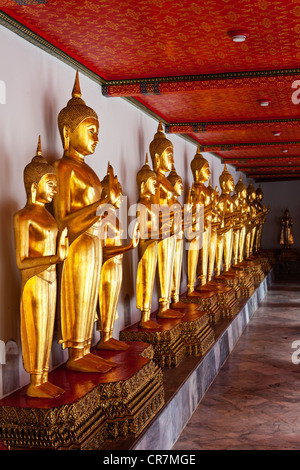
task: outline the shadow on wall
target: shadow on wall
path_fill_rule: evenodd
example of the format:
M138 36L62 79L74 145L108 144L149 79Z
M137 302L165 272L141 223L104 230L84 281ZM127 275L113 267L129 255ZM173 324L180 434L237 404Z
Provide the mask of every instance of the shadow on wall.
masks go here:
M0 346L1 348L0 353L2 361L4 358L4 363L2 363L2 380L3 386L2 395L6 395L19 388L20 387L19 376L19 349L15 341L10 340L4 345L3 341L0 342Z
M0 247L1 270L0 297L0 309L1 339L4 340L7 338L19 338L19 321L20 299L20 276L16 265L14 239L13 218L18 209L16 202L11 200L2 200L0 207L1 242Z

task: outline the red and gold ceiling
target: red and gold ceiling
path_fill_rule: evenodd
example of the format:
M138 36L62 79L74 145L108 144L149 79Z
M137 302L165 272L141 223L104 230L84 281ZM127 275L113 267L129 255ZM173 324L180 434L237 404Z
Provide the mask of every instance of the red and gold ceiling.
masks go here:
M199 145L203 151L210 151L258 181L269 181L281 179L300 179L300 99L300 34L300 2L295 0L207 0L202 2L189 0L65 0L0 0L0 22L49 51L68 61L73 66L82 69L101 84L103 94L110 99L123 96L164 121L166 132L180 134ZM227 31L244 28L249 32L249 37L243 43L234 43ZM269 100L269 106L261 107L258 100Z

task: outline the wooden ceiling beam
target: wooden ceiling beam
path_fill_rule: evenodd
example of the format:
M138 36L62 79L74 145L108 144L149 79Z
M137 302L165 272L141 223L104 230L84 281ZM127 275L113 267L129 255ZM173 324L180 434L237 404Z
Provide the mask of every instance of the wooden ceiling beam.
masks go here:
M271 165L274 165L274 163L279 163L282 161L294 161L294 164L298 159L300 163L300 156L288 156L284 157L275 156L277 157L271 156L264 156L262 157L256 157L234 158L225 158L221 160L222 164L227 164L236 165L238 166L242 164L246 164L248 165L260 163L260 162L265 161L270 162Z
M300 141L283 141L278 142L264 142L242 143L223 144L201 145L200 143L199 147L200 151L205 152L228 151L235 150L239 150L252 149L256 148L262 149L274 147L275 148L282 147L283 149L290 146L300 146Z
M293 118L289 119L272 119L260 120L238 121L203 122L187 123L172 123L165 126L165 133L175 134L188 133L199 134L209 132L219 131L223 132L235 130L270 128L275 131L276 127L293 128L298 128L300 123L300 118Z
M292 94L292 83L299 78L300 73L300 69L279 70L242 72L211 74L150 78L119 80L109 80L102 84L102 95L107 96L119 97L145 95L155 95L175 93L178 94L193 93L205 90L226 89L234 88L238 90L245 89L261 89L265 90L271 87L290 89Z

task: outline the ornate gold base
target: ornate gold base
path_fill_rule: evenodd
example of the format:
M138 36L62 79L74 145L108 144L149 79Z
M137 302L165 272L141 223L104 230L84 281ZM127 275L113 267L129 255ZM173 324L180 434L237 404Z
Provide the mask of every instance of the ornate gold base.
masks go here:
M241 297L250 297L253 293L255 289L254 283L253 283L251 275L246 271L245 267L243 267L239 264L232 266L232 269L240 273L240 283L239 285Z
M151 344L154 349L154 361L161 367L175 367L182 361L185 356L185 349L181 337L181 332L180 319L167 319L157 318L155 313L151 315L151 320L154 321L160 325L159 329L146 329L139 327L138 323L131 326L120 332L120 340L134 342L146 342Z
M251 256L245 259L241 264L245 263L248 265L249 271L253 279L254 283L260 283L264 280L265 275L262 269L261 263L258 255L251 255Z
M242 273L239 272L231 268L227 271L222 273L214 278L216 282L222 282L224 283L233 289L234 289L235 293L236 299L240 298L242 294L241 289Z
M49 374L53 382L58 384L66 390L64 394L55 399L38 399L26 397L24 388L0 401L0 440L11 449L72 449L93 450L100 449L107 439L116 439L138 436L154 417L164 404L164 393L161 370L153 360L153 349L151 345L143 343L137 343L130 346L127 350L117 354L106 354L101 350L101 356L115 361L119 365L106 374L95 374L70 372L63 365Z
M195 290L195 291L189 294L185 294L180 297L181 301L188 304L190 303L194 303L198 304L200 309L208 313L210 323L217 323L221 316L220 307L219 309L218 299L215 291L211 290L199 291Z
M203 356L207 351L214 343L214 333L209 323L209 316L207 312L196 309L194 312L189 312L185 315L181 321L181 338L183 342L185 349L185 354L188 356ZM184 308L180 311L184 311L187 309ZM187 308L190 304L186 304Z
M237 300L236 293L235 289L227 284L226 279L222 278L222 280L218 280L218 277L214 280L209 282L200 289L204 288L215 290L217 295L220 312L222 318L227 317L234 317L239 310L239 305Z

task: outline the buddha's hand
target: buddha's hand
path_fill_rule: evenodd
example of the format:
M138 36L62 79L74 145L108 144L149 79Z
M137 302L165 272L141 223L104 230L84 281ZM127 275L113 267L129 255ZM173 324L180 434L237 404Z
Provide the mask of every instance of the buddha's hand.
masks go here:
M67 258L69 250L68 230L66 226L61 232L59 236L57 251L57 261L58 263L63 261Z
M134 225L133 231L131 245L132 243L132 248L134 248L138 245L140 237L139 224L139 223L137 220Z

